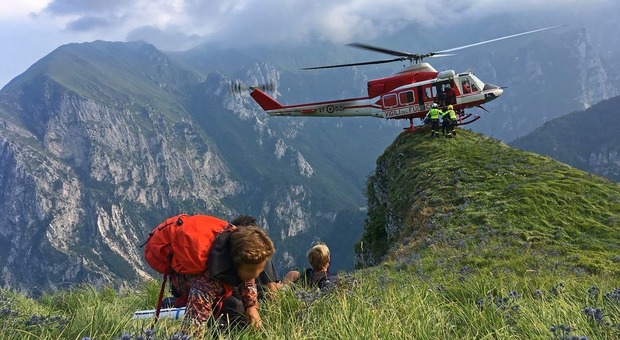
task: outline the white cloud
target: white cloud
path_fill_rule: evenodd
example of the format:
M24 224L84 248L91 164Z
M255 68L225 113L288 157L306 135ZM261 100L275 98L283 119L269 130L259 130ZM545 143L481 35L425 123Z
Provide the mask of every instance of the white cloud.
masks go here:
M390 33L412 23L429 27L476 19L490 15L509 12L582 10L612 3L612 0L594 0L587 3L581 0L464 0L460 1L448 0L313 0L149 0L52 0L31 0L28 12L38 8L39 17L63 18L61 29L81 32L88 31L98 38L103 39L123 33L127 35L137 28L149 27L159 30L165 35L167 30L184 33L189 36L200 36L205 40L222 42L255 43L304 42L311 38L341 42L363 38L372 38Z
M429 27L477 20L487 16L509 13L526 17L531 13L569 13L576 18L589 11L604 11L605 5L618 10L620 6L617 0L478 0L249 0L27 0L14 1L0 0L0 28L6 29L0 36L4 44L16 44L8 48L0 49L0 62L12 68L11 58L17 60L18 67L0 72L0 84L6 83L8 75L23 71L23 61L33 62L40 54L41 46L81 41L141 39L168 50L184 49L196 44L208 41L226 45L244 46L281 43L293 45L314 40L327 40L338 43L357 41L369 41L413 24ZM20 40L12 36L14 31L19 31ZM36 41L45 41L42 45L34 46Z
M4 0L0 2L0 21L9 20L20 20L25 18L32 13L39 12L46 7L50 0L24 0L16 1Z
M526 13L530 11L563 11L572 10L576 13L605 4L613 3L613 0L594 0L587 3L581 0L523 0L519 1L491 0L471 0L467 1L439 0L430 1L426 0L317 0L313 1L299 0L214 0L210 1L194 0L177 0L172 7L168 8L160 1L151 1L149 15L139 17L140 26L154 26L164 31L169 27L182 31L189 35L203 36L205 40L227 43L234 42L242 44L254 43L258 44L288 42L303 42L312 38L332 41L341 43L356 39L371 39L397 30L411 24L417 24L429 27L451 23L477 19L490 15L504 13Z

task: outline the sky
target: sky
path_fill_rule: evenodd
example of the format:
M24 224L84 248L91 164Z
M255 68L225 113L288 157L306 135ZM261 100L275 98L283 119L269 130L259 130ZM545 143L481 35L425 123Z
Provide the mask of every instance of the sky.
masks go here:
M620 10L617 0L431 0L252 0L0 0L0 88L35 62L59 46L68 43L98 40L121 41L144 40L163 50L185 50L203 43L214 43L227 47L237 47L276 44L306 44L316 41L328 41L339 43L370 39L399 30L408 25L417 24L426 27L434 27L461 20L473 20L505 13L526 13L534 11L573 13L579 15L593 9L608 6Z

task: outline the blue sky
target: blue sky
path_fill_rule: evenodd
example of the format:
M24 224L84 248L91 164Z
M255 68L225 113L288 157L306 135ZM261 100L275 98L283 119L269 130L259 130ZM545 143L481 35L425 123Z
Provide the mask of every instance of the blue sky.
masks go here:
M619 7L616 0L457 0L313 0L118 0L0 0L0 86L4 85L32 64L62 44L98 40L126 41L142 39L164 50L184 50L205 42L242 46L283 43L292 44L303 44L310 41L327 40L339 43L369 39L392 32L412 23L430 27L466 19L471 20L507 12L552 11L570 12L578 15L594 8Z

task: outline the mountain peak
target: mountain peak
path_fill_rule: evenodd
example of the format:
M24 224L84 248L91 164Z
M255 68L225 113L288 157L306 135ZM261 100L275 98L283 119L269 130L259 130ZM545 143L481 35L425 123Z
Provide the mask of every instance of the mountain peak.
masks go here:
M124 42L111 42L98 40L92 42L68 44L61 46L37 62L22 74L14 79L2 89L1 93L9 93L13 91L20 91L25 87L35 86L48 82L70 90L76 94L100 101L106 97L116 98L130 96L141 97L145 100L161 97L171 93L181 94L188 91L185 84L199 81L200 77L180 66L152 45L142 41ZM146 91L149 95L144 97Z

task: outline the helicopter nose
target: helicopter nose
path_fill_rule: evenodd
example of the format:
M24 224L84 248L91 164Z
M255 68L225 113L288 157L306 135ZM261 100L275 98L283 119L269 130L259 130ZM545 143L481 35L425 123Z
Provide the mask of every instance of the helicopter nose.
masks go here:
M497 98L502 95L504 90L500 87L495 85L489 84L485 84L483 91L485 94L485 101L488 102L493 100Z

